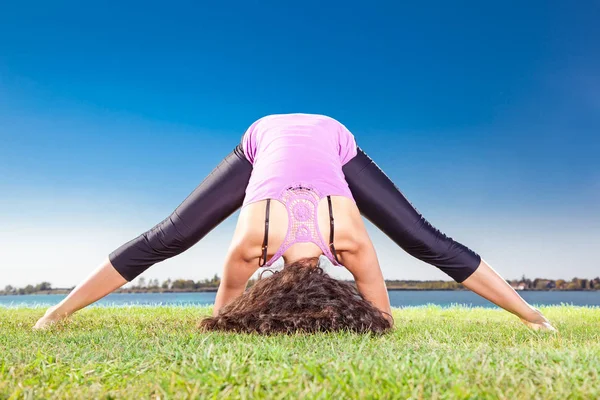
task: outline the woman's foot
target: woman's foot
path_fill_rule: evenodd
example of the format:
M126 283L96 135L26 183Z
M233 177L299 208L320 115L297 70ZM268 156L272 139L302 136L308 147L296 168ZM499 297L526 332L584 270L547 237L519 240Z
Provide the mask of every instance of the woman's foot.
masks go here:
M55 307L50 307L46 312L37 322L33 328L35 330L41 330L49 328L52 325L66 318L68 316L65 314L61 315Z
M534 330L541 330L548 331L557 332L557 329L552 326L547 318L537 309L533 307L532 308L531 314L526 317L527 318L520 317L521 320L525 325Z

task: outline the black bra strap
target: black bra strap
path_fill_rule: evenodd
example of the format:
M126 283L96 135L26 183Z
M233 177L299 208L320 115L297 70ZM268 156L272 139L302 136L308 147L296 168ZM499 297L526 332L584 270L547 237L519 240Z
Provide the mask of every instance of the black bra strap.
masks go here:
M334 221L332 205L331 196L327 196L329 209L330 221L330 234L329 247L336 261L336 262L340 263L338 258L336 252L334 245Z
M262 248L261 246L262 252L262 256L260 260L259 258L259 267L260 267L264 266L267 262L267 258L268 238L269 220L270 208L270 199L267 199L266 205L265 226L264 238Z

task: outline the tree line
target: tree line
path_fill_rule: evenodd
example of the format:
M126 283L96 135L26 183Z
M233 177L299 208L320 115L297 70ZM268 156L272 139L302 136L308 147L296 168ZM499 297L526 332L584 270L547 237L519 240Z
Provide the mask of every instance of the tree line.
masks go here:
M211 278L196 281L189 279L178 279L174 280L168 279L162 282L157 279L147 279L143 277L139 277L126 288L117 289L116 293L179 292L189 292L216 291L220 283L220 277L216 274ZM553 280L540 278L530 279L523 276L519 279L506 281L517 290L600 290L600 277L588 279L573 278L569 281L562 279ZM393 290L461 290L465 289L463 285L454 281L432 280L428 281L410 280L385 280L388 289ZM36 285L29 285L19 288L7 285L4 289L0 289L0 295L20 295L40 293L67 293L74 288L53 288L49 282L43 282ZM248 288L257 281L253 277L248 284Z

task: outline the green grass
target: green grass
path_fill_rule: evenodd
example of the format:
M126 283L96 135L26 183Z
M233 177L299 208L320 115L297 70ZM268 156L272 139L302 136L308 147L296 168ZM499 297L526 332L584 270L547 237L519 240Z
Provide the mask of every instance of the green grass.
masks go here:
M252 335L198 333L195 327L200 317L210 314L210 307L148 307L90 308L77 313L71 321L44 332L32 332L31 328L44 309L0 308L0 398L266 398L273 399L321 398L341 399L345 398L512 399L600 399L600 308L568 307L539 307L559 330L559 334L531 331L509 313L495 309L429 306L394 310L396 326L393 332L381 337L345 333L264 337Z

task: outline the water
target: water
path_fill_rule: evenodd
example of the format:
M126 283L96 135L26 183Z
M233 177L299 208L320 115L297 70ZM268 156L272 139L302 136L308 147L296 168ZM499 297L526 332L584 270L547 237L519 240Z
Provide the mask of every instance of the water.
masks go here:
M475 306L484 307L497 307L493 304L470 291L406 291L389 291L391 305L395 307L416 306L431 304L446 306L459 304L471 307ZM196 292L194 293L149 293L127 294L111 294L95 304L101 306L111 305L208 305L214 303L216 292ZM546 291L540 292L522 292L518 293L529 303L533 305L559 305L564 304L580 306L600 306L600 291L586 292L579 291L551 292ZM42 307L54 305L61 301L66 295L50 294L52 295L32 295L0 296L0 306L11 307Z

